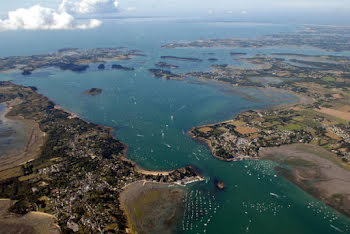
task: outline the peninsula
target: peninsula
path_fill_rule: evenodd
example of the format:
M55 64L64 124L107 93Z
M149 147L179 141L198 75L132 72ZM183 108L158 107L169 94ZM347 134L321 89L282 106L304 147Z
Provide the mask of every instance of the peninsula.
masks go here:
M196 127L189 131L190 136L207 144L211 151L213 156L223 161L233 161L266 158L278 162L277 172L298 186L345 215L350 216L350 189L345 189L350 187L350 56L320 55L310 55L298 53L275 53L269 55L261 54L234 58L245 65L240 67L224 64L211 66L211 71L190 72L185 74L178 74L185 82L187 77L221 82L228 85L243 87L251 87L264 90L279 90L294 94L299 100L295 103L291 103L262 110L247 110L235 116L232 120ZM205 40L183 43L172 43L162 47L167 48L196 47L200 48L211 47L240 47L238 48L276 46L310 46L333 51L350 50L348 40L350 33L349 27L333 27L311 26L302 31L292 34L284 34L272 35L259 39L225 39ZM230 53L233 56L245 54Z
M276 58L264 55L257 55L252 57L239 59L257 66L250 68L239 68L227 65L213 65L210 72L193 72L182 75L203 79L218 81L235 86L248 86L267 90L272 89L283 90L294 94L299 98L298 102L263 110L249 110L239 114L231 120L213 124L197 127L190 130L190 135L206 143L209 147L214 157L226 161L267 158L282 163L276 169L280 174L319 199L346 215L350 217L350 190L346 189L350 187L350 80L349 65L350 57L324 56L313 56L313 58L321 58L327 60L322 62L303 60L304 55L297 55L299 59ZM326 166L330 170L323 170ZM290 152L285 154L280 152Z
M57 106L47 98L36 92L36 88L17 85L10 82L0 82L0 103L7 103L9 110L7 117L15 117L19 119L30 120L33 124L37 124L45 139L33 159L0 171L0 197L10 199L16 202L7 202L10 211L22 215L27 213L31 214L38 211L57 216L57 222L62 232L110 232L125 233L128 227L132 225L131 219L128 226L127 217L119 204L119 195L128 184L138 181L169 183L176 185L186 184L190 181L197 181L201 179L198 173L190 166L165 173L161 172L148 173L139 169L135 164L125 158L127 147L122 143L113 137L111 128L87 122ZM27 219L18 219L17 225L33 225ZM9 219L3 219L0 224L9 226L12 221ZM22 224L19 220L24 220Z

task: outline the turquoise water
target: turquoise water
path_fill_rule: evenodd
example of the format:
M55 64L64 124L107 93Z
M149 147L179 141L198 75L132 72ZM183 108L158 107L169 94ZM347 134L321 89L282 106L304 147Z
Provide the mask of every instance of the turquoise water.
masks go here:
M186 197L184 218L178 226L178 232L199 233L338 233L334 226L348 233L350 221L346 218L324 205L274 173L274 163L267 161L225 162L213 158L207 148L189 137L186 132L194 126L225 120L244 110L267 107L272 104L296 100L291 95L275 92L263 92L255 89L239 88L230 88L216 83L191 80L186 82L170 81L154 78L147 70L160 60L160 55L174 55L195 57L205 59L202 63L175 61L167 62L181 66L176 71L207 70L210 63L205 60L211 57L219 58L219 63L242 65L228 54L232 51L244 51L250 54L276 52L300 52L312 54L330 54L324 51L308 48L230 49L183 49L161 50L160 45L173 40L186 40L227 37L254 37L267 33L296 30L296 26L256 24L192 23L172 22L146 22L125 20L117 22L108 22L102 27L92 31L76 32L34 32L5 33L0 40L1 56L43 53L66 47L81 47L86 48L110 46L124 46L145 51L147 57L117 62L123 65L135 67L135 71L131 72L110 70L98 71L94 64L88 72L78 73L48 69L36 72L29 77L13 74L2 74L0 79L13 79L16 83L38 87L39 91L63 107L78 114L86 120L118 128L115 136L129 146L128 157L147 169L168 170L191 164L197 167L207 180L190 186ZM83 95L84 90L92 87L103 88L102 94L94 97ZM214 179L223 180L227 187L224 191L218 191L214 185ZM206 55L212 51L215 55Z

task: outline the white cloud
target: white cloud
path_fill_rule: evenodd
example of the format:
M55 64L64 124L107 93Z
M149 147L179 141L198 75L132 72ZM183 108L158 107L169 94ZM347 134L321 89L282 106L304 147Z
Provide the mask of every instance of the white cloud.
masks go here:
M107 9L111 7L118 8L119 4L120 3L116 0L62 0L61 5L60 3L59 9L62 11L72 12L80 14L85 14L94 13L100 10L102 10Z
M126 9L127 12L135 11L137 9L134 7L129 7L127 8Z
M0 21L0 31L13 30L23 29L26 30L56 30L79 29L89 29L94 28L100 26L102 22L93 18L88 24L79 24L72 15L64 11L58 11L51 8L47 8L36 5L29 8L20 8L16 10L8 12L8 18Z
M95 19L91 19L89 23L90 24L83 24L77 25L77 28L82 29L90 29L98 27L102 25L102 21Z
M114 1L114 3L113 3L116 9L117 8L119 7L119 2L118 1Z

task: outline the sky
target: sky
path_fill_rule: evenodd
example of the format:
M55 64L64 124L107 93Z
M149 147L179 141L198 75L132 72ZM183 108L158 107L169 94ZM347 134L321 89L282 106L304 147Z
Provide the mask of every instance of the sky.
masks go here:
M207 13L210 11L218 12L233 11L233 12L250 11L256 12L260 11L273 12L286 11L325 12L331 12L346 11L350 13L350 0L215 0L217 1L209 0L118 0L120 7L125 11L132 11L137 14L144 15L160 15L164 16L164 14L177 14L181 15L188 14L200 14ZM2 14L20 7L28 7L37 4L53 8L61 3L63 0L1 0L0 7ZM97 1L99 0L92 0L89 2Z
M1 0L0 7L0 31L13 30L56 30L79 29L89 29L98 27L103 23L100 18L109 17L195 17L221 17L234 20L247 21L270 21L279 22L283 21L295 23L315 23L319 21L321 23L339 23L350 24L350 0L214 0L106 0ZM82 18L87 20L83 23L77 21Z

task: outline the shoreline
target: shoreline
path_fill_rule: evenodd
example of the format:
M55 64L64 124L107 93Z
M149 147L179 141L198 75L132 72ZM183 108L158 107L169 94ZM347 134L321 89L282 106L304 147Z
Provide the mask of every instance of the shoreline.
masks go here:
M119 194L118 190L135 181L141 181L145 179L152 182L159 181L157 184L166 185L171 187L177 185L182 186L205 179L191 166L184 167L170 171L149 171L139 168L136 163L127 158L127 146L123 143L117 140L114 128L97 124L91 123L82 119L77 115L64 109L56 105L46 97L38 93L30 87L21 86L8 82L3 82L2 87L10 93L24 92L23 102L16 103L11 118L18 119L22 121L31 121L39 128L38 121L43 125L40 125L48 135L43 148L48 147L46 143L50 141L49 150L58 143L51 142L59 137L59 141L72 142L68 140L70 135L54 135L54 138L50 138L50 132L45 124L49 124L51 131L57 132L56 128L61 128L62 124L65 123L65 131L69 130L76 134L78 130L80 136L85 137L84 133L91 134L98 136L97 140L105 139L105 143L97 148L91 147L96 150L91 155L88 151L79 150L77 155L67 155L63 152L58 155L49 151L45 154L47 158L42 161L33 160L28 167L34 165L38 166L40 170L29 171L29 174L25 174L17 164L16 170L13 168L0 174L8 174L6 178L1 175L1 181L5 181L6 179L23 177L26 181L31 181L40 178L46 177L49 181L57 179L61 182L64 177L67 185L63 188L58 187L55 193L48 195L51 200L58 202L65 198L64 194L68 194L72 188L70 183L76 184L77 180L73 178L76 171L81 172L81 166L76 167L79 163L80 159L85 159L85 164L97 167L94 170L96 175L90 175L95 179L90 179L92 188L98 184L105 186L106 183L100 175L101 171L108 167L110 171L110 179L115 178L108 185L111 193ZM63 230L70 229L74 226L74 231L76 226L67 223L64 218L58 215L59 222ZM48 210L48 214L56 214L57 207L51 201L49 204L53 209ZM28 109L21 107L29 100L35 104L37 109L32 110L32 106L26 106ZM125 227L123 222L126 214L121 213L124 218L115 220L121 228ZM8 94L3 100L8 101L19 100ZM108 155L93 154L102 149L107 150ZM85 177L82 177L81 184L85 184L81 189L86 189L86 185ZM57 157L61 157L58 163L53 162L51 157ZM84 125L86 130L82 131L75 126ZM96 161L102 161L104 166L98 167ZM8 187L4 182L2 189L4 192ZM33 197L33 202L27 197L35 206L37 197ZM77 164L72 164L75 156L78 160ZM90 145L94 142L85 141L86 146ZM111 209L118 211L118 203L116 203L116 207ZM13 198L13 195L2 195L5 197ZM15 185L21 187L21 180ZM47 116L49 112L53 115L51 118ZM76 168L72 168L68 165L74 165ZM55 174L49 174L52 169ZM61 195L59 196L55 195L58 191ZM120 197L116 194L115 198L116 200ZM44 187L39 187L34 188L37 190ZM168 188L170 192L175 188ZM89 190L87 194L93 193ZM106 226L103 228L110 228L110 226ZM88 154L88 158L83 156ZM45 186L50 182L45 182ZM111 221L105 223L109 225ZM73 139L79 136L75 135ZM122 169L120 173L118 168ZM32 140L36 142L36 138ZM49 164L44 164L49 161ZM87 138L80 138L83 140Z
M246 88L255 89L259 90L263 92L270 91L274 91L287 93L295 96L297 99L296 101L289 103L273 104L263 109L272 109L285 108L301 104L311 104L315 101L312 98L290 90L268 86L264 87L248 86L236 84L220 80L206 79L208 78L189 76L191 75L182 74L183 79L180 81L185 81L185 82L189 81L183 78L188 77L190 77L189 78L204 82L211 82L219 84L228 87L226 86L233 88ZM243 92L238 91L234 90L245 99L254 101L258 101L255 98L250 95L246 94ZM243 113L245 111L243 111L239 113ZM256 110L261 110L260 108ZM225 121L220 121L223 122Z
M228 159L218 156L214 153L214 149L212 146L211 142L207 139L200 137L196 137L192 132L195 128L206 127L215 125L215 122L214 124L204 125L199 126L197 127L193 127L190 131L189 129L188 133L192 138L192 139L196 140L200 143L205 144L203 145L207 146L210 151L212 156L222 161L229 162L241 161L246 160L256 160L258 159L247 156L236 156L235 158L229 159ZM221 123L225 123L230 121L228 120L229 121L218 122Z
M280 165L275 168L276 172L285 179L312 196L346 216L350 218L350 171L342 167L330 160L334 156L333 153L326 150L318 146L307 144L293 144L276 147L270 147L259 150L259 158L276 162Z
M233 158L224 158L217 155L210 139L205 138L194 134L193 130L212 126L219 124L223 124L233 122L236 116L228 120L194 127L187 132L192 138L207 146L211 152L212 156L222 161L229 162L247 160L261 160L265 159L277 162L280 166L275 167L275 171L288 181L320 201L346 216L350 218L350 178L350 170L342 164L341 160L338 159L334 153L319 146L304 143L304 144L299 143L286 144L278 146L262 147L257 151L257 156L236 156ZM294 95L298 99L291 103L278 104L269 106L262 109L251 109L257 112L264 110L287 110L297 106L304 106L316 102L313 98L284 89L272 87L268 87L268 89L276 90L289 93ZM290 164L284 162L281 166L281 159L285 156L275 156L283 153L287 154L291 160ZM219 81L220 83L232 86L232 84L227 82ZM236 115L243 114L251 110L245 110ZM302 165L293 165L293 159L297 163ZM302 145L301 150L297 147ZM243 86L234 86L238 88ZM260 89L267 89L265 88L257 88Z
M234 162L248 160L268 160L276 162L280 165L273 168L279 175L316 199L344 215L350 218L350 178L350 173L349 169L345 168L340 164L343 162L337 160L334 154L321 147L310 144L290 144L272 147L266 147L259 149L258 157L242 156L244 157L237 156L232 159L226 159L216 155L210 141L201 137L195 137L190 129L189 134L193 139L207 146L211 152L212 156L217 159L226 162Z
M235 87L252 88L270 90L276 90L280 92L285 92L294 95L297 99L296 101L289 103L274 104L261 109L248 109L240 112L236 115L242 114L251 110L256 111L268 110L285 109L293 107L299 105L309 104L313 102L309 97L299 94L289 90L281 89L273 87L259 87L239 86L235 86L230 83L222 81L217 81L213 81L225 85L229 85ZM188 132L189 136L193 139L197 140L202 143L208 147L213 157L223 161L229 162L247 160L258 160L258 158L247 156L237 156L231 159L228 159L218 156L214 153L214 149L210 141L210 140L200 137L194 135L193 130L198 128L209 127L219 124L231 122L235 117L234 115L231 119L203 125L192 127ZM200 79L211 81L209 79L198 78Z
M121 159L126 162L131 163L134 167L135 171L141 174L146 175L151 175L153 176L162 175L164 176L169 175L175 171L175 170L185 168L185 167L165 171L149 170L143 168L139 166L136 162L132 160L127 157L128 146L125 143L121 142L120 143L124 146L124 150L122 152ZM56 104L55 104L54 108L65 112L71 115L67 118L77 118L82 120L86 122L88 122L89 121L83 119L82 117L77 114L62 107ZM118 140L116 136L117 127L113 127L102 125L98 125L98 126L109 129L112 137Z
M37 211L32 211L22 216L12 215L8 210L11 206L14 200L6 199L0 199L0 233L14 233L15 229L19 233L23 233L23 231L26 233L36 233L41 234L52 233L57 234L61 233L61 230L57 223L57 218L50 214Z
M126 157L128 148L124 143L125 149L121 158L124 161L130 163L134 166L134 170L139 173L143 175L160 176L166 176L170 175L176 171L177 170L185 169L189 167L196 171L197 175L173 182L161 182L146 180L138 180L134 182L130 183L132 184L138 182L143 181L152 183L156 183L168 185L176 185L185 187L186 185L191 183L203 181L205 180L201 174L191 166L192 165L176 169L167 171L158 171L148 170L144 169L137 165L137 163L131 160ZM126 188L126 187L131 184L127 184L122 189Z
M15 168L33 160L37 159L40 153L40 147L45 143L46 134L40 130L39 126L37 122L33 120L27 120L20 116L8 116L8 114L11 110L13 106L18 104L16 100L12 100L7 102L1 103L6 105L6 109L3 118L9 120L23 124L24 128L24 133L27 139L25 145L18 149L13 149L6 152L1 156L0 173Z

